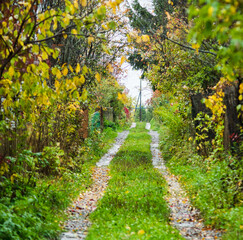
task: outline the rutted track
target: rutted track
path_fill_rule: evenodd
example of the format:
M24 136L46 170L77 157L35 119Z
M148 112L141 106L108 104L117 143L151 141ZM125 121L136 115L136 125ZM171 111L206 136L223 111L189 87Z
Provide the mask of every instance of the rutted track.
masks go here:
M89 220L89 215L96 209L98 200L103 196L105 190L108 185L108 182L110 178L109 173L109 168L107 167L118 151L124 142L128 135L130 131L124 131L119 133L114 144L104 156L96 163L97 167L94 167L92 175L93 183L91 187L86 191L80 194L76 201L74 201L71 207L67 210L70 216L68 221L64 225L66 231L61 236L60 240L81 240L86 238L88 228L91 226L91 222ZM132 128L137 127L134 122L131 127Z
M181 235L186 239L195 240L203 239L207 240L220 239L221 232L216 230L208 229L204 226L203 222L200 218L200 212L192 206L186 194L182 189L175 175L170 174L164 163L159 150L159 134L155 131L150 130L149 135L150 134L152 139L151 146L151 151L153 156L152 161L155 168L157 168L166 180L169 186L168 190L169 193L166 199L168 203L169 207L171 211L171 223L179 230ZM146 129L149 130L150 128L150 124L146 124Z

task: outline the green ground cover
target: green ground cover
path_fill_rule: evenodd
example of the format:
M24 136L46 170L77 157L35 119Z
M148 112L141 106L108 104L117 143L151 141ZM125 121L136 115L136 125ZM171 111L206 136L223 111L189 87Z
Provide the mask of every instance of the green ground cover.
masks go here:
M45 160L50 162L41 170L40 161L43 154L36 154L29 151L24 152L16 158L12 158L11 161L16 161L18 169L9 169L17 174L10 182L2 178L0 182L1 195L0 200L0 239L12 240L35 239L56 239L61 230L60 223L67 218L63 213L65 209L79 193L87 188L91 183L91 168L98 159L109 149L118 133L110 129L106 129L102 134L98 134L87 139L82 148L75 158L66 159L67 162L53 165L62 160L63 155L59 148L48 148L48 155ZM44 170L51 174L49 176L42 173ZM76 167L78 163L80 167Z
M242 192L240 190L243 173L242 162L236 159L231 155L226 153L221 159L217 158L212 158L206 159L197 154L191 141L186 138L182 139L179 135L174 136L177 134L173 128L169 123L159 124L153 121L152 128L160 132L160 147L167 166L173 174L179 176L182 186L186 191L193 205L200 210L205 221L205 223L214 227L225 230L223 237L226 240L236 240L241 239L243 222Z
M156 169L153 168L151 161L150 143L151 141L150 137L145 129L145 123L138 123L136 128L130 130L130 134L121 148L111 163L111 179L105 195L101 200L96 211L90 216L93 224L90 229L87 239L138 239L182 239L176 229L172 228L169 224L169 211L166 203L163 197L166 192L166 185L165 181Z

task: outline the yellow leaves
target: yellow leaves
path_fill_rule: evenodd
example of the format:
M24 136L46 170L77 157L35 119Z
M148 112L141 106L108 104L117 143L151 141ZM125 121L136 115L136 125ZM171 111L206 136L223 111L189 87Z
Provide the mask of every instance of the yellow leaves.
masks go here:
M118 92L118 100L121 100L122 98L122 94Z
M150 37L147 35L142 35L142 37L141 37L143 42L149 42L150 41Z
M62 75L61 71L57 68L53 67L55 68L52 68L52 74L55 75L59 80L62 76Z
M76 29L72 29L71 32L72 34L77 35L78 33Z
M82 74L86 75L84 74L88 73L89 70L86 65L84 65L82 70Z
M111 64L110 65L109 63L107 67L108 71L112 73L114 70Z
M103 24L101 25L104 30L108 30L109 28L107 25Z
M85 89L83 89L83 92L81 96L81 100L85 101L86 99L87 101L88 91Z
M10 180L13 184L14 180L14 178L19 176L16 174L12 174L10 178Z
M60 92L60 82L57 80L55 80L55 85L54 83L56 90L57 94L61 93Z
M137 36L136 41L137 43L141 43L142 42L142 38L139 36Z
M208 9L208 16L211 17L213 13L214 9L211 5Z
M79 7L78 0L74 0L73 3L74 6L77 10Z
M63 15L63 22L66 26L69 25L70 21L70 15L65 13L61 14ZM72 5L72 7L74 11L74 7Z
M131 37L128 33L127 35L127 39L129 43L132 41Z
M123 103L124 104L126 104L128 101L127 95L124 93L119 93L118 91L118 94L117 99Z
M65 83L65 87L67 91L72 90L73 92L76 88L76 85L75 84L71 79L67 79Z
M89 46L93 41L94 43L94 37L90 36L89 38L88 36L88 42Z
M85 77L82 75L78 76L75 76L73 79L74 82L77 87L83 85L85 82Z
M64 31L63 34L64 39L68 38L67 37L67 35Z
M43 51L42 54L42 58L43 60L47 60L48 59L48 55L47 52Z
M68 68L65 66L62 71L63 76L66 76L68 73Z
M142 235L145 234L145 231L142 229L138 231L138 235Z
M3 21L5 22L2 22L3 29L4 28L8 27L7 26L7 22Z
M172 5L172 7L174 3L170 0L168 0L168 4Z
M87 1L85 0L80 0L80 2L82 6L82 7L86 7L87 3Z
M73 69L71 65L69 65L69 68L72 73L73 73Z
M9 167L7 163L5 162L3 162L0 166L0 174L2 175L7 172L9 172Z
M225 106L223 102L224 93L221 89L214 94L215 95L209 96L206 100L205 98L205 103L206 107L210 109L212 111L213 115L212 119L218 121L219 121L223 118L221 118L225 111Z
M235 14L237 10L235 6L231 6L230 8L231 14Z
M53 30L56 30L57 28L57 18L55 16L53 19Z
M9 76L12 77L13 76L15 71L14 70L13 66L10 66L9 70L8 71Z
M99 82L101 81L101 75L97 72L95 75L96 80Z
M33 44L32 51L33 53L38 54L39 54L39 47L36 43L34 46Z
M194 44L192 44L192 48L194 48L198 54L199 47L200 49L200 44L196 43Z
M126 57L124 56L122 56L121 59L120 63L121 65L126 61Z
M4 87L9 86L12 84L12 83L13 82L8 79L4 79L0 81L0 84L4 86Z
M238 98L240 102L241 101L243 100L243 95L242 94L240 95L239 96Z
M83 84L85 83L85 78L82 74L80 77L80 83Z
M242 82L239 86L239 93L242 94L243 94L243 84Z
M78 63L75 70L77 74L78 73L79 73L81 69L80 66L80 64Z
M170 12L165 11L165 13L167 17L168 20L172 19L171 18L170 14L168 13Z

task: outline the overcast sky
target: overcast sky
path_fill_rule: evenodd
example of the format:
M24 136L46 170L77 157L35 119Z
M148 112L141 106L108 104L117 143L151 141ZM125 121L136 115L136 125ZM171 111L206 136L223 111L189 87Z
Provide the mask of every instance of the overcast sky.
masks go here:
M139 93L140 85L140 77L142 73L141 71L133 70L131 66L128 64L126 64L125 68L127 69L128 73L126 78L122 79L121 83L123 83L129 90L129 95L136 99L135 105L136 104ZM142 104L145 105L146 101L151 98L152 94L152 91L149 82L144 79L142 81ZM139 1L142 6L147 7L150 11L151 7L151 1L149 0L139 0ZM130 4L132 1L133 0L129 0Z

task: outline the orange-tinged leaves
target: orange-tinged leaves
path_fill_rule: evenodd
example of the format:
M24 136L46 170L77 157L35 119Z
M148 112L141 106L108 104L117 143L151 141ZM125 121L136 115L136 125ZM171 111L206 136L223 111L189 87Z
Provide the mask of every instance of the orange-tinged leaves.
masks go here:
M166 11L165 12L165 13L167 17L168 20L172 19L171 18L170 14Z
M96 80L99 82L101 81L101 75L97 72L95 75Z
M172 2L174 1L168 0L168 4L172 5L172 7L174 3Z
M66 67L64 67L62 71L62 73L65 77L68 73L68 68Z

